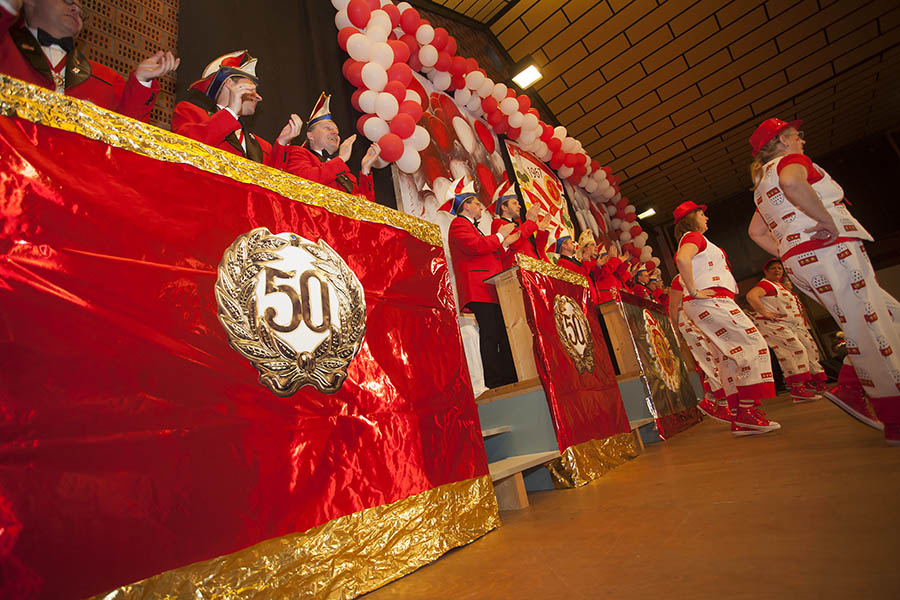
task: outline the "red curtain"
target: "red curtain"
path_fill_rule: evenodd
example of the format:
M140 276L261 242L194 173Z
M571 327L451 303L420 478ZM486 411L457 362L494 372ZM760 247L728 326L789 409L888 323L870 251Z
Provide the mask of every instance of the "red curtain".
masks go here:
M486 475L487 466L442 249L420 240L403 229L349 218L185 165L142 157L75 134L0 116L0 524L0 597L84 597L189 563L229 553L267 539L307 529L362 509L382 505L448 483ZM324 240L343 257L365 288L366 337L341 389L331 396L307 387L284 399L257 383L258 372L230 346L218 318L214 287L222 254L237 237L257 227Z

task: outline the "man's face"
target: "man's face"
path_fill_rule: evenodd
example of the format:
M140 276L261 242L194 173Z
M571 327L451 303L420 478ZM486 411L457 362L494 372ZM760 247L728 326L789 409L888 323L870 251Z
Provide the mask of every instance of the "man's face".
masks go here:
M518 198L512 198L505 201L502 207L502 216L507 218L514 219L519 218L521 212L521 207Z
M340 144L340 139L339 130L334 121L326 119L315 124L308 130L307 135L311 149L318 151L324 149L330 154L336 153Z
M650 274L645 271L640 271L636 277L637 281L644 285L648 285L650 278Z
M658 280L650 280L648 284L649 289L650 289L654 291L660 288L660 284Z
M460 214L473 219L478 219L481 217L484 207L480 200L476 197L468 200L463 203Z
M610 252L604 248L598 246L599 250L596 263L598 266L602 266L606 264L609 260L610 256Z
M784 272L783 267L781 263L773 263L765 269L766 278L772 281L780 282L783 278Z
M587 242L582 249L582 257L585 259L591 259L597 256L597 246L595 242Z
M564 240L561 246L561 254L565 256L573 256L575 253L575 242L570 238L565 240Z
M79 0L25 0L24 5L26 20L29 26L42 29L51 35L58 38L78 36L83 26L84 12Z

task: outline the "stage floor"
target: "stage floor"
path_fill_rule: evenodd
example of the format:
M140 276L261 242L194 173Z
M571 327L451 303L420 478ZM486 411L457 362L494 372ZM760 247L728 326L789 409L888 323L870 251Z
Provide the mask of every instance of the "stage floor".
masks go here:
M643 455L582 488L529 494L530 508L500 514L505 526L474 543L454 551L433 564L364 597L368 600L439 598L468 599L528 599L663 598L667 600L723 597L808 599L900 596L900 448L886 446L881 433L856 422L826 400L794 406L785 394L763 406L769 416L783 425L780 431L763 436L734 439L727 427L708 419L667 442L649 445Z

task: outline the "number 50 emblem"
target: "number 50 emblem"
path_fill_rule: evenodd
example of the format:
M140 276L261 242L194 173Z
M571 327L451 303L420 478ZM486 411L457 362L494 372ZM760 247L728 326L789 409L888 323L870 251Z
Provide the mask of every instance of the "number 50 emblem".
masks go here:
M562 345L573 360L579 373L590 371L594 369L593 340L590 325L580 305L573 299L564 295L557 295L554 301L554 313L556 329Z
M314 243L292 233L271 234L267 228L257 228L239 237L224 253L215 287L219 320L227 332L231 346L254 365L259 372L259 381L280 396L289 396L305 385L313 385L323 393L333 393L339 390L347 375L346 368L359 351L365 330L365 300L361 283L339 255L324 240Z

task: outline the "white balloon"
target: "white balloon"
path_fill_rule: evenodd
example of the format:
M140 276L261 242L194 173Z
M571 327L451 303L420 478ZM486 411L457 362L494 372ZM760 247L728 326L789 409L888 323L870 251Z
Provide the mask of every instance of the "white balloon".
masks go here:
M433 46L429 44L423 46L419 51L419 59L423 66L428 67L433 67L438 59L438 50Z
M354 27L347 14L346 10L340 10L336 13L334 21L336 28L340 30L346 27Z
M642 249L642 254L643 256L643 250L650 248L645 245L646 244L646 240L641 239L639 235L638 237L634 238L633 242L635 246ZM647 259L642 259L645 260Z
M363 132L366 138L373 142L378 141L383 136L390 132L388 124L380 118L376 117L371 117L363 124Z
M415 38L420 45L429 45L433 41L435 32L433 27L426 23L419 26L415 33Z
M419 153L415 148L408 144L405 144L402 156L395 162L400 170L406 173L413 173L418 170L421 164L421 159Z
M603 180L606 180L607 176L605 171L602 168L592 173L592 177L599 182Z
M365 62L369 60L371 51L371 44L368 38L361 33L355 33L348 38L347 43L347 50L349 55L355 60Z
M590 194L592 194L597 190L598 186L597 182L593 179L589 179L586 184L585 187L586 191Z
M494 86L494 82L487 77L477 92L481 98L486 98L492 91Z
M385 70L389 68L393 65L395 57L394 52L390 45L384 42L380 42L372 45L370 53L370 60L382 66Z
M554 130L553 137L557 138L561 141L565 139L567 132L566 128L562 126L557 126Z
M350 0L330 0L335 9L339 11L345 11Z
M524 129L523 124L524 117L521 112L516 111L509 116L509 123L511 127L516 127ZM533 129L528 131L532 137L537 137L536 133Z
M371 90L364 90L359 98L360 107L364 113L372 114L375 113L375 102L379 92Z
M446 91L450 86L452 82L452 75L448 72L436 71L437 75L433 78L433 83L435 87L438 91Z
M574 153L575 149L575 140L570 137L566 137L563 141L561 147L564 152L569 153Z
M659 258L655 257L654 257L650 259L655 265L658 268L661 262Z
M409 3L404 1L397 4L398 9L401 14L406 10L412 7Z
M458 138L466 151L470 154L475 150L475 137L473 132L467 121L460 117L456 116L452 118L452 124Z
M427 130L423 127L417 125L414 130L413 134L404 142L411 145L416 151L424 151L428 146L430 142L430 136Z
M602 193L604 197L608 198L612 198L616 194L615 190L612 186L608 186L606 190L605 188Z
M468 110L474 114L479 115L482 113L482 101L481 97L473 93L468 103L465 105Z
M620 192L616 192L612 199L612 202L617 203L621 200L622 196Z
M459 106L464 106L471 100L472 96L471 92L468 88L465 87L458 89L454 92L454 99Z
M419 94L419 93L411 89L407 89L405 96L405 101L413 101L421 105L423 100Z
M496 83L492 91L491 95L499 102L508 96L507 95L508 87L502 83Z
M472 71L465 76L466 86L470 89L474 91L479 89L486 79L484 74L476 70L477 71Z
M368 32L368 28L375 26L382 28L389 32L392 30L391 21L389 16L386 11L379 9L377 10L371 11L369 20L366 26Z
M391 120L397 115L399 107L399 103L394 95L386 92L382 92L378 94L375 103L375 111L378 117L387 121Z
M558 171L559 176L563 179L567 179L569 177L574 173L574 169L570 167L563 165Z
M631 241L632 237L630 233L626 231L627 232L622 232L619 237L620 241L624 243L627 243Z
M608 214L610 218L614 217L616 213L616 207L614 206L610 206L609 204L605 204L603 208L606 208L606 214Z
M636 212L635 206L631 204L627 204L624 210L625 214Z
M507 115L511 115L518 110L519 105L515 98L506 98L499 102L500 109L503 114Z
M366 29L366 36L372 44L385 42L387 41L390 28L385 28L378 26L369 25Z
M611 225L614 231L616 231L620 229L622 222L622 220L617 218L613 218L611 221ZM611 213L614 214L616 213Z
M609 182L604 179L601 179L601 180L597 182L598 188L605 198L606 196L606 190L610 187Z
M387 83L388 77L385 69L377 63L371 62L367 62L362 68L361 73L361 77L364 84L368 89L380 92Z
M537 116L532 113L527 113L523 115L523 121L522 128L526 130L537 129L537 133L542 133L539 128L539 120Z
M535 146L536 137L533 131L530 130L528 131L523 130L520 135L517 141L520 145ZM513 120L510 120L511 125ZM529 151L533 151L530 148Z
M582 177L579 181L578 186L582 188L586 188L587 185L590 180L587 176L582 176Z

